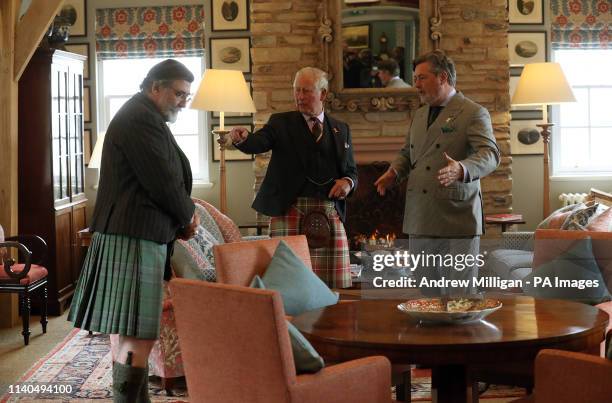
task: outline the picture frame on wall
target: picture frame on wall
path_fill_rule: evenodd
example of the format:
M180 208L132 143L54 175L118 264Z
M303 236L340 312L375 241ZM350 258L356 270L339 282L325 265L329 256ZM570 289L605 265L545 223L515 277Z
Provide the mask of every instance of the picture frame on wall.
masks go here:
M88 167L90 160L92 151L91 140L91 130L89 129L84 129L83 134L83 155L84 165Z
M226 144L225 155L225 161L254 161L254 154L246 154L235 148L228 135ZM217 162L220 161L220 151L216 136L211 136L212 141L213 157L213 161ZM236 124L235 126L231 126L225 125L225 130L230 130L234 127L241 126L247 128L251 134L253 131L253 124ZM218 130L220 126L214 125L212 130Z
M78 54L87 57L87 60L85 60L84 65L83 75L83 79L86 80L90 79L89 70L89 44L64 44L65 49L69 52Z
M61 10L68 9L70 13L76 15L76 19L74 23L69 30L69 34L70 38L79 37L83 37L87 36L87 14L86 16L87 9L86 4L86 0L65 0Z
M509 24L525 25L526 24L544 24L544 18L543 7L544 0L509 0L508 5Z
M541 120L524 120L514 121L514 120L510 122L510 137L511 155L542 155L544 151L544 147L542 138L540 134L541 129L535 126L544 122Z
M83 90L83 115L84 123L91 123L91 118L90 97L90 88L84 85Z
M245 31L249 29L249 9L248 0L212 0L211 7L212 31Z
M533 63L546 62L547 49L546 38L546 32L512 32L508 34L508 40L509 58L510 66L523 66L526 64Z
M355 50L365 49L370 47L370 26L367 24L363 25L356 25L343 27L341 32L342 38L343 43L346 43L348 49Z
M251 67L250 58L250 37L240 37L236 38L210 38L211 68L216 69L237 70L246 73L250 72Z

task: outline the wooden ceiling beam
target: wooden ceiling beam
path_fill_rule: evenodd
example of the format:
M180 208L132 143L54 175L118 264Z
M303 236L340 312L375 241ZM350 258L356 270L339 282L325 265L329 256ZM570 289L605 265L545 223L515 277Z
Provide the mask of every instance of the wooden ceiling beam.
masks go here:
M17 22L14 47L15 51L14 64L14 80L17 82L25 69L30 59L54 18L60 10L65 0L32 0L31 5L21 20Z

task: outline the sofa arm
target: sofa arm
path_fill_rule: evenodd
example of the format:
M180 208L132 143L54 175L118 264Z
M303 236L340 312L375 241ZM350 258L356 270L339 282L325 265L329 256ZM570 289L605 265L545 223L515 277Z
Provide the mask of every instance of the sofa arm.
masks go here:
M610 381L612 374L612 361L592 355L567 351L544 349L537 355L535 366L535 403L605 402L609 401L612 390L610 386Z
M502 233L502 249L513 249L530 251L534 251L534 232L528 231L523 232L506 232Z
M391 403L391 364L387 358L380 356L373 356L326 367L317 373L298 376L296 384L290 386L291 402L296 403L314 402L337 403L345 402L358 403Z

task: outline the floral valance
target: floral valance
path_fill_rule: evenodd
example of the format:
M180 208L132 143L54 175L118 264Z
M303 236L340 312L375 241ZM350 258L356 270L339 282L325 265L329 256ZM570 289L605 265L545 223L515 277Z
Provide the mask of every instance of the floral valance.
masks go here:
M96 10L96 51L99 59L199 56L204 54L203 46L204 36L204 5L185 5L183 6L134 7L103 9Z
M551 35L552 49L571 48L583 49L596 48L608 48L610 39L609 25L612 18L612 0L550 0L551 10Z

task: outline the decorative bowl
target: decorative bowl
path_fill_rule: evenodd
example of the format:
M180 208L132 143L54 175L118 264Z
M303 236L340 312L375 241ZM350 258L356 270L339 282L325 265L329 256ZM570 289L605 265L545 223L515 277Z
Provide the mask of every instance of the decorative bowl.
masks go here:
M442 298L424 298L420 299L410 300L400 304L397 307L400 311L409 315L415 319L426 322L445 324L463 324L481 320L490 314L502 307L502 302L498 300L488 298L480 299L456 298L443 301ZM451 310L448 310L449 306Z

